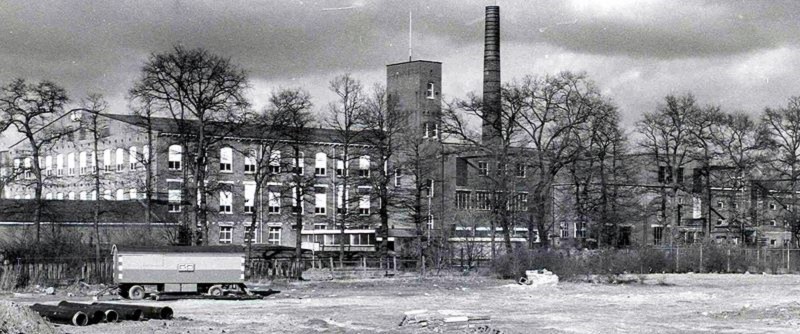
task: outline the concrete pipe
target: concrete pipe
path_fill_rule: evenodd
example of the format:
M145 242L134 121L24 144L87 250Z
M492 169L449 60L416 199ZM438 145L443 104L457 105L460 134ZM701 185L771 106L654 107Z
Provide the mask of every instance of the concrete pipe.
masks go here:
M69 308L75 308L89 315L89 323L92 324L103 322L116 322L120 320L118 313L116 310L106 307L99 307L95 305L91 304L76 303L65 301L61 301L59 304L60 307Z
M38 304L34 304L30 308L49 321L55 323L65 324L77 326L86 326L89 322L89 318L86 313L76 309L70 308L63 308L59 306Z
M529 284L528 283L528 279L525 277L520 277L518 280L518 284L523 285Z
M169 306L159 307L154 307L141 305L123 304L104 303L94 302L93 305L100 305L104 307L109 307L114 309L120 313L126 314L127 319L127 312L134 312L138 309L141 313L141 317L148 319L173 319L173 311Z

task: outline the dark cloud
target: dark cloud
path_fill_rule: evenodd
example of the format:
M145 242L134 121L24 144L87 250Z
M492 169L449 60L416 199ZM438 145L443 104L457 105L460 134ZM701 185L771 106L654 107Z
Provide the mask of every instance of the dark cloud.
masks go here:
M407 60L408 10L414 11L414 52L417 57L444 61L446 95L457 96L479 88L484 5L495 3L487 0L410 1L372 0L152 1L71 1L1 1L0 11L0 85L18 76L32 80L51 79L65 86L75 100L89 92L106 93L115 108L125 109L124 96L149 53L166 51L177 42L188 47L202 47L231 58L249 72L254 81L269 84L301 83L314 92L324 91L329 77L347 71L367 74L368 78L381 78L385 64ZM642 95L631 97L623 90L647 87L658 95L680 86L695 87L697 70L690 66L726 65L713 68L725 72L750 55L786 47L795 52L800 34L800 1L545 0L539 1L501 1L503 38L505 47L504 69L506 78L528 73L539 74L560 69L584 70L597 74L598 83L608 85L623 109L651 105ZM731 94L741 94L729 78L717 74L717 82L699 87L718 87ZM615 76L630 69L628 65L640 68L643 75L621 84ZM800 73L791 72L766 78L781 82ZM752 97L752 101L778 100L771 95ZM691 81L666 72L684 70ZM724 97L722 92L712 94L717 101L738 100ZM633 118L639 111L627 111ZM319 107L328 101L317 101ZM521 62L508 57L521 57Z

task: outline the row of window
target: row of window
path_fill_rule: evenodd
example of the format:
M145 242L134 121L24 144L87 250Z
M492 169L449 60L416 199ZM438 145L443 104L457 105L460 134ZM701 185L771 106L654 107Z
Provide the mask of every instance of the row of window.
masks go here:
M97 200L97 193L94 191L86 192L88 191L74 192L63 193L65 192L50 193L50 192L44 194L44 199L49 200ZM104 200L122 200L143 199L144 195L138 192L134 187L128 190L122 189L117 189L116 191L108 190L102 190ZM16 194L13 199L32 199L34 195L28 193L23 196Z
M489 163L485 161L478 161L478 174L484 176L488 176L490 172ZM515 176L520 177L526 177L526 166L523 164L516 164ZM504 175L507 171L507 164L499 163L498 162L496 171L497 175Z
M56 155L55 159L50 155L40 158L39 165L43 168L44 176L63 176L86 175L97 171L96 156L93 151L84 151L77 153L77 166L76 163L76 153L72 152L65 155L61 154ZM128 160L126 165L126 150L118 147L112 155L112 149L105 149L102 153L102 157L103 171L108 172L116 171L120 172L126 169L135 170L142 168L143 164L147 163L149 154L149 147L146 145L142 147L141 157L136 146L130 147L127 151ZM22 160L18 158L14 160L14 169L19 170L23 168L25 178L29 179L32 178L32 157L27 157Z
M327 187L315 187L314 194L314 215L327 215L328 198ZM266 213L271 214L281 214L282 204L282 197L280 192L274 191L267 191ZM219 192L219 213L224 214L233 214L233 192L229 190L223 190ZM255 200L255 184L245 184L243 195L244 201L243 213L253 213ZM169 212L180 212L181 208L182 197L180 189L170 189L168 192ZM370 195L361 195L358 199L358 206L357 210L359 215L367 216L371 214L370 208L371 204ZM350 201L350 193L349 189L343 192L342 186L337 186L337 191L336 204L338 213L343 212L344 208L343 203ZM300 201L300 208L296 207L297 199L297 189L293 188L289 205L293 213L305 213L305 200ZM361 192L369 187L360 188Z
M219 162L219 171L225 173L232 173L234 168L233 149L230 147L224 147L220 149ZM173 170L181 170L182 166L182 146L178 145L171 145L168 150L168 169ZM258 156L258 153L254 150L250 150L243 158L243 170L245 174L252 174L256 172ZM315 154L314 172L315 176L327 176L327 171L328 157L326 153L319 152ZM281 155L281 151L271 151L267 163L270 173L277 174L282 172ZM358 158L358 176L367 178L370 174L370 157L365 155ZM293 171L297 170L299 174L305 174L305 154L301 151L297 163L294 158L290 159ZM345 166L349 167L349 161L346 166L344 160L336 159L336 176L343 176L345 168Z
M455 202L456 208L462 209L491 210L492 208L491 202L492 198L491 193L486 191L476 191L473 197L473 192L466 190L457 190L455 196ZM517 193L513 198L508 199L507 208L510 211L526 211L528 208L528 193Z
M233 244L234 226L220 226L219 231L219 244ZM251 228L247 222L243 226L244 232L243 243L247 243L251 241L254 243L259 243L258 226ZM281 226L268 226L267 244L279 245L281 238Z

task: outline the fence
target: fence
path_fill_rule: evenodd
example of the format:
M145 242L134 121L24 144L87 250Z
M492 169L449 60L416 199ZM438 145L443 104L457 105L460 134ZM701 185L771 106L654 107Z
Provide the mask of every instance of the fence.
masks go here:
M7 290L23 288L27 286L37 285L63 285L72 284L79 280L89 283L107 283L111 281L113 268L111 258L105 258L98 262L93 259L63 259L55 260L45 259L34 261L24 262L6 263L0 266L0 290Z
M305 258L301 260L299 266L300 270L321 270L345 272L347 271L356 272L383 272L416 271L425 269L421 262L415 259L393 257L381 258L363 257L356 259L350 259L341 261L336 257L315 257L309 258ZM298 264L292 259L284 258L267 260L261 259L252 259L249 264L246 277L249 279L262 279L293 278L297 276Z
M665 252L674 265L674 272L718 272L729 273L744 272L791 273L800 272L800 249L789 249L733 248L706 246L707 247L665 248L659 250Z

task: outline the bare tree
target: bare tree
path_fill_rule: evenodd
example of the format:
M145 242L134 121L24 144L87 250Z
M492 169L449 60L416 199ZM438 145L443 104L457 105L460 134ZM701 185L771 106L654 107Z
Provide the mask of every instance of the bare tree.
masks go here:
M791 97L786 106L777 109L767 108L762 116L762 124L767 132L768 147L773 154L770 154L766 161L768 167L778 178L789 184L784 191L789 193L789 221L792 231L793 242L797 245L800 234L800 224L795 213L797 202L798 183L800 179L800 97Z
M336 94L337 100L329 104L330 113L327 122L330 127L335 130L342 149L340 157L333 157L337 165L341 162L342 166L340 176L336 165L336 172L338 179L334 182L335 202L339 201L339 189L341 189L341 203L336 203L335 207L341 206L340 217L340 249L339 260L341 265L344 261L345 245L344 239L346 226L351 222L352 218L350 211L350 199L347 195L350 184L349 165L355 155L354 147L361 136L359 129L358 117L366 104L362 84L348 73L334 78L329 84L330 90Z
M395 161L399 153L402 133L407 130L405 126L408 115L396 107L396 101L387 94L385 87L376 84L366 102L364 107L358 115L358 121L366 133L365 140L373 147L373 151L377 157L376 162L379 166L379 172L369 174L369 181L372 191L379 203L379 210L381 241L379 252L384 259L388 256L389 211L391 206L397 206L396 200L399 195L396 188L393 184L393 174L389 170L389 165Z
M90 95L81 102L82 106L79 111L83 113L80 118L81 124L81 130L90 134L92 142L92 153L90 158L92 159L92 169L89 175L92 181L95 196L93 206L93 225L95 245L95 262L99 264L101 257L100 248L101 238L99 226L100 222L101 200L107 200L100 197L101 176L102 172L98 169L99 163L99 146L101 141L109 135L107 124L101 119L102 115L107 109L107 104L101 95ZM99 265L96 267L99 273ZM81 175L85 171L81 171Z
M697 116L699 112L693 95L688 94L681 96L668 95L665 99L665 103L654 112L644 113L644 119L637 123L637 130L643 137L639 144L659 165L659 179L661 183L662 219L669 228L670 238L670 245L674 242L676 230L680 223L680 207L678 203L678 196L680 191L685 189L683 177L684 168L692 159L695 146L692 127L694 123L693 118ZM671 213L671 223L667 218L667 212Z
M177 45L171 52L151 55L143 67L141 76L130 91L131 99L147 102L152 107L171 116L180 129L185 151L192 162L190 167L196 192L199 201L190 201L194 207L195 223L202 226L203 243L208 244L207 196L209 191L205 181L209 149L240 128L246 118L249 104L245 97L245 92L248 87L246 73L228 59L212 54L202 49L187 50Z
M21 181L34 188L35 211L33 215L36 232L36 244L40 241L41 235L40 227L44 202L42 196L42 191L48 178L43 172L41 164L41 154L47 151L57 142L73 133L75 128L56 123L66 114L64 107L69 100L64 89L56 84L48 81L44 81L34 84L27 83L22 79L16 79L9 84L0 88L0 119L4 120L4 128L12 127L21 134L28 150L29 155L24 166L24 177Z
M306 173L304 157L302 150L309 136L310 130L309 126L314 119L310 111L313 105L309 93L301 89L285 89L271 95L270 102L277 123L281 125L281 137L288 142L284 145L291 151L288 157L291 162L291 184L281 193L290 195L290 201L295 220L295 262L297 279L302 279L302 271L300 267L302 263L302 235L304 214L303 209L304 203L308 201L308 194L313 194L315 179L313 173Z

